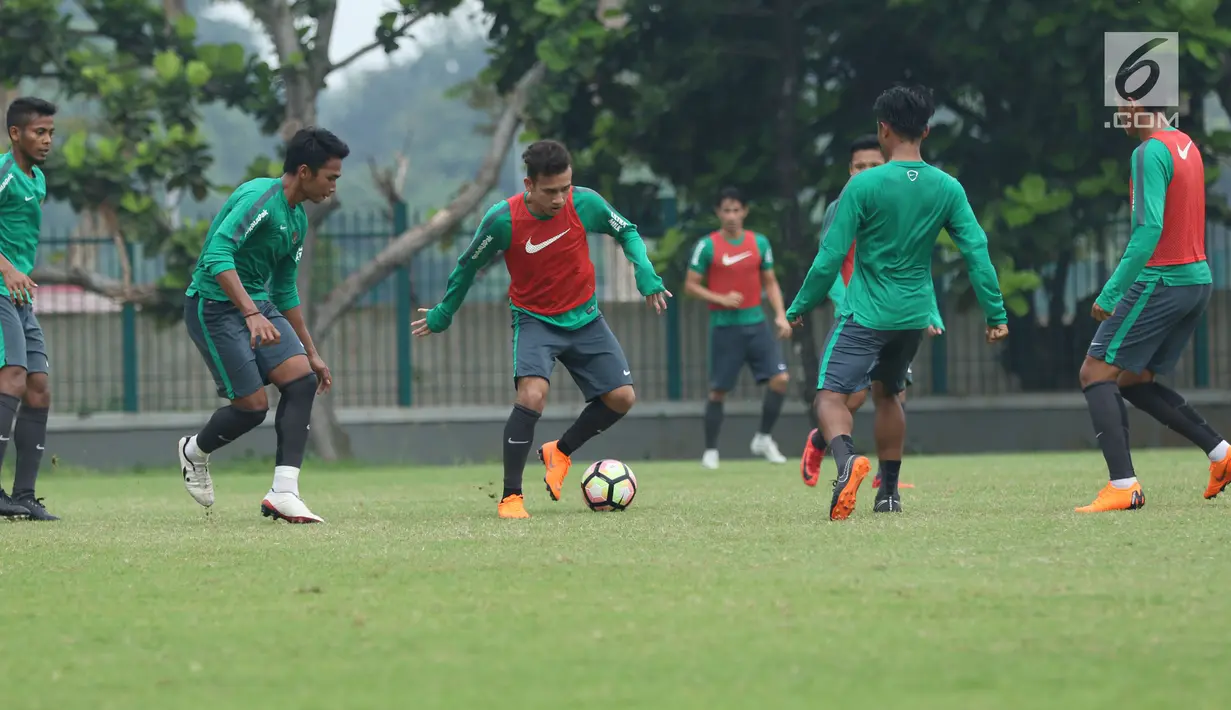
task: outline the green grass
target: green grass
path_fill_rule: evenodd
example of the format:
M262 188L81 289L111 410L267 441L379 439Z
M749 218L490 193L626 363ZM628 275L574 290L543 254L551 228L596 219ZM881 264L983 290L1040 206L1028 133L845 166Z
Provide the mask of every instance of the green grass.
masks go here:
M5 706L25 709L246 708L707 708L1200 708L1225 707L1226 601L1231 582L1229 500L1202 501L1206 466L1191 450L1137 453L1148 505L1138 512L1079 517L1072 509L1093 499L1105 476L1098 454L913 458L905 466L904 515L872 516L867 483L856 515L844 524L826 521L828 494L801 486L795 467L726 462L719 473L703 473L692 463L637 463L641 489L630 511L596 515L583 507L575 471L561 503L550 503L537 481L528 490L532 521L501 521L494 517L499 468L307 470L304 497L330 524L290 527L260 518L258 508L267 476L216 473L217 503L208 515L185 494L176 476L48 476L41 491L65 521L58 524L13 523L0 526L0 590L5 608L0 648L10 681Z

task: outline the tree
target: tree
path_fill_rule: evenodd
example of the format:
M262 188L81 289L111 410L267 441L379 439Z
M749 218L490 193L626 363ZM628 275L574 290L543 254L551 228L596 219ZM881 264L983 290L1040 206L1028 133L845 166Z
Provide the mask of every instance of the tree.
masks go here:
M1231 44L1226 3L1181 1L1126 7L1111 0L1076 5L1060 1L1004 4L990 0L888 0L881 7L851 0L794 3L787 0L682 0L672 3L625 0L628 23L616 42L590 43L590 21L580 4L554 0L533 5L555 13L555 22L537 27L526 3L487 2L496 15L494 71L507 77L537 58L556 71L530 127L588 149L579 151L586 170L614 177L627 162L641 163L677 188L685 216L706 215L709 197L724 183L738 184L753 199L753 220L774 240L788 297L816 252L814 216L823 202L835 198L846 179L846 143L873 128L870 107L879 92L896 81L922 82L934 88L941 108L924 154L961 179L985 227L1014 318L1004 366L1031 389L1068 388L1072 367L1038 367L1055 353L1075 353L1079 330L1062 322L1070 266L1107 242L1109 220L1123 208L1131 145L1121 133L1102 129L1102 29L1179 29L1184 40L1182 72L1186 88L1195 97L1231 92ZM1191 113L1189 129L1213 166L1231 151L1227 134L1206 129L1202 112ZM943 251L937 280L948 283L960 308L972 302L962 271ZM685 220L687 231L670 233L660 247L659 261L678 270L685 256L679 248L701 229ZM809 398L816 360L811 334L799 333L795 342L806 369L804 396ZM1029 297L1041 283L1048 297L1047 318L1037 314Z

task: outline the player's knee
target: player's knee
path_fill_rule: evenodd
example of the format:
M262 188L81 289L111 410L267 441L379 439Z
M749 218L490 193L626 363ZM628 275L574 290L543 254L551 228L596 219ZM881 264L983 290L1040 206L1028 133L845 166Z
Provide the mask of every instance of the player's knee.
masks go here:
M870 389L872 398L878 406L884 402L892 401L896 402L898 397L898 392L891 389L881 382L874 382Z
M254 409L247 409L239 406L233 403L230 407L230 415L235 422L234 431L237 435L248 432L263 423L267 416L268 412L268 408Z
M232 400L232 406L238 410L251 411L266 411L269 407L268 399L264 387L250 394Z
M789 383L789 375L785 371L772 377L768 383L768 387L775 392L782 394L786 393Z
M23 397L27 386L27 374L25 368L14 366L6 366L0 369L0 393L7 394L19 398Z
M540 413L544 411L548 392L548 382L542 378L532 377L524 377L518 380L517 389L516 404Z
M47 375L42 372L35 375L28 375L26 379L26 386L23 401L24 405L33 408L45 409L50 407L51 395Z
M1154 374L1147 370L1140 373L1134 373L1127 371L1120 372L1116 378L1117 384L1121 389L1130 388L1136 385L1144 384L1154 381Z
M280 388L281 396L287 398L288 402L299 404L305 404L314 399L319 383L316 373L310 373L295 380Z
M603 403L613 411L622 414L627 413L634 406L636 399L635 391L631 385L624 385L602 396Z
M1079 372L1079 379L1080 385L1084 389L1095 383L1116 381L1121 373L1119 369L1100 360L1087 356L1083 363Z
M713 402L722 402L725 400L726 392L722 390L711 390L708 396L709 400Z

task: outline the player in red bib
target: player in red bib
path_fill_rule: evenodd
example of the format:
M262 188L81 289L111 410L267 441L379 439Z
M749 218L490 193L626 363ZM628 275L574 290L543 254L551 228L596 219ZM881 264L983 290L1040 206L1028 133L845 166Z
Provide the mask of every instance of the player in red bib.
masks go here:
M685 292L708 302L710 311L710 390L705 411L705 448L701 463L704 468L715 469L719 466L718 438L723 418L723 404L726 393L733 389L745 364L749 366L757 384L766 385L760 425L750 444L751 453L777 465L786 462L771 434L783 406L789 377L778 339L790 338L791 328L785 319L782 293L773 270L773 252L766 236L744 229L747 207L741 193L732 187L720 192L716 207L722 228L700 239L692 253ZM774 312L774 326L771 330L762 307L763 290Z
M526 168L525 191L493 206L484 217L472 241L451 273L443 300L412 325L418 337L444 332L452 322L478 272L501 251L510 276L509 299L512 313L515 403L503 433L504 489L497 511L501 518L527 518L522 489L523 472L534 437L534 428L543 411L555 362L563 363L589 404L559 440L544 443L537 452L546 469L544 480L551 498L559 501L562 485L571 464L570 456L593 436L610 428L631 409L635 400L631 370L620 345L597 308L595 269L589 255L588 233L605 233L616 239L633 267L637 287L649 306L662 314L671 295L653 268L637 228L592 190L572 185L571 157L562 143L546 140L531 144L522 155Z
M1108 466L1110 480L1091 504L1075 509L1081 513L1139 509L1145 505L1144 493L1135 475L1129 447L1126 400L1203 449L1210 461L1205 499L1215 498L1231 481L1231 447L1180 394L1156 381L1156 375L1169 373L1178 361L1209 302L1213 278L1205 256L1205 173L1200 150L1188 135L1167 125L1165 107L1146 107L1132 103L1119 109L1132 115L1131 126L1127 132L1142 141L1132 155L1130 193L1132 231L1123 257L1092 307L1092 316L1100 322L1079 375L1098 441Z

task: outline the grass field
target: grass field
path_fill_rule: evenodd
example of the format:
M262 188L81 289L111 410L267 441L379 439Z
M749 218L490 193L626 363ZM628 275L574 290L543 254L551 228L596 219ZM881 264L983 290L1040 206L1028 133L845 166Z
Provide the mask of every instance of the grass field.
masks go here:
M20 710L199 708L762 708L1226 708L1227 610L1231 500L1204 501L1205 465L1189 450L1137 453L1148 505L1138 512L1080 517L1072 509L1091 500L1105 477L1098 454L914 458L903 469L905 515L872 516L868 483L856 515L844 524L826 521L827 492L802 487L795 467L727 461L719 473L704 473L693 463L633 463L642 487L630 511L600 515L583 508L575 470L562 503L550 503L538 482L528 490L532 521L501 521L494 517L499 468L306 470L305 499L329 524L291 527L260 518L257 507L269 481L265 472L216 472L217 503L208 515L184 493L176 473L121 476L48 475L41 491L63 523L0 525L0 590L4 601L2 657L10 684L3 704Z

